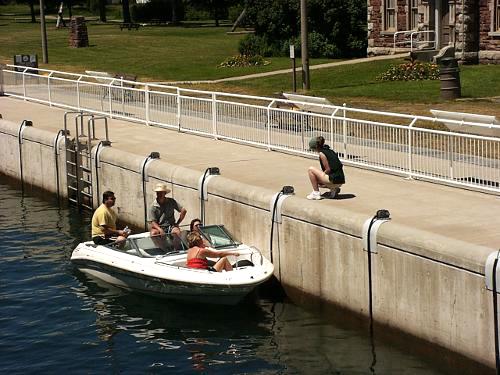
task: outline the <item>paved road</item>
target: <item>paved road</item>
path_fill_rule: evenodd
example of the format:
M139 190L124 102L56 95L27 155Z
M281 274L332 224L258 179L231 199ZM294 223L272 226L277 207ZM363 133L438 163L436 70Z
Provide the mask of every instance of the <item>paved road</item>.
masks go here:
M497 249L500 245L500 198L496 196L414 180L406 180L399 177L346 166L347 184L342 188L343 199L336 200L308 201L304 199L304 205L334 205L371 217L377 209L384 208L389 209L394 221L419 229L475 244L487 246ZM225 177L245 183L278 191L284 185L294 185L297 195L305 197L311 190L306 172L308 166L319 164L314 160L265 150L159 128L118 120L110 120L110 136L114 147L145 156L152 151L160 151L162 160L202 172L209 166L218 166ZM0 112L6 120L20 123L24 119L31 119L35 127L55 132L63 127L64 110L6 97L0 97Z

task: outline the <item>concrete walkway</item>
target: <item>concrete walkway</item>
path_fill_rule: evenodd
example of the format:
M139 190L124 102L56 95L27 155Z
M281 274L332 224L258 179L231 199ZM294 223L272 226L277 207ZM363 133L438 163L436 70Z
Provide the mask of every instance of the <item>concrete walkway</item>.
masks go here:
M370 217L380 208L389 209L394 222L470 243L491 247L492 251L500 247L500 198L496 196L439 185L350 167L345 168L347 183L342 190L341 199L316 201L303 200L305 209L311 205L335 205ZM320 164L314 160L212 139L119 120L110 120L110 137L113 143L112 147L146 156L152 151L159 151L163 161L203 172L209 166L219 167L223 176L247 184L264 187L277 192L284 185L293 185L298 196L305 197L311 190L306 171L308 166ZM0 97L0 112L5 120L20 123L24 119L32 120L34 127L54 132L62 128L64 110L6 97Z
M284 69L261 73L226 78L213 80L185 81L175 81L153 82L157 84L166 84L170 85L175 84L190 84L213 83L218 83L251 79L259 78L276 75L290 73L294 70L292 68L288 69ZM387 55L383 55L363 58L346 60L314 65L310 66L310 70L315 70L345 65L351 65L380 60L387 60L408 57L408 52L403 54ZM301 71L301 67L297 67L295 71L299 72Z

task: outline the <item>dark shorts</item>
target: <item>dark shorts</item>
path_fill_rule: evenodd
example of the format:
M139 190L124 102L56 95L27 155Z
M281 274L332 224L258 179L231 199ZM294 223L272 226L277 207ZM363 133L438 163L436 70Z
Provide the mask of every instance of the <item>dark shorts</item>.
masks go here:
M105 245L114 242L113 240L100 237L101 236L96 236L92 238L93 242L97 245Z
M167 234L172 232L172 230L177 226L175 225L171 225L165 224L167 225L162 225L160 226Z

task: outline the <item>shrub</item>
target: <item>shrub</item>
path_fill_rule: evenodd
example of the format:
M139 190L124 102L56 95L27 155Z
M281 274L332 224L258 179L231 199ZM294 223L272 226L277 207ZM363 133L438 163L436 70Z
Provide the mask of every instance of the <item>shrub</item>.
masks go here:
M241 39L239 43L238 50L241 55L254 56L252 55L270 56L275 55L273 48L267 41L264 37L260 37L253 34L248 34L245 38Z
M417 61L406 63L390 67L389 70L377 76L376 80L387 81L394 81L403 80L407 81L412 80L435 80L439 79L439 69L436 64L428 63L424 63Z
M237 55L228 58L223 62L219 64L219 67L239 67L256 66L267 65L271 62L264 60L263 56L257 55Z
M258 54L264 56L289 56L290 46L292 43L295 47L295 55L300 58L301 52L301 42L299 38L295 37L290 38L283 41L279 41L271 42L263 36L259 36L251 34L241 40L239 46L239 52L244 55L253 55ZM340 56L341 52L334 43L330 43L324 36L315 32L309 33L309 56L312 58L323 57L332 58L336 58Z
M309 53L311 57L357 57L366 55L367 9L366 0L308 0L308 23L311 41ZM287 40L299 37L300 33L300 2L296 0L254 0L247 2L247 21L254 26L256 35L263 38L266 42L269 51L276 55L288 55Z
M319 57L334 58L339 57L341 54L339 50L334 43L329 43L326 37L316 32L309 33L309 53L310 57L315 58Z

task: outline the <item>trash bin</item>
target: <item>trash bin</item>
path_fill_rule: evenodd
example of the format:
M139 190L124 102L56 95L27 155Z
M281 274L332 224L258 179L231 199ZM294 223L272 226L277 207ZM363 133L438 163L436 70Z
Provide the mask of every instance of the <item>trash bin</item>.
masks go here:
M440 69L441 94L441 98L445 100L450 100L455 99L461 97L461 89L459 71L458 63L455 57L445 57L440 59L439 63Z

